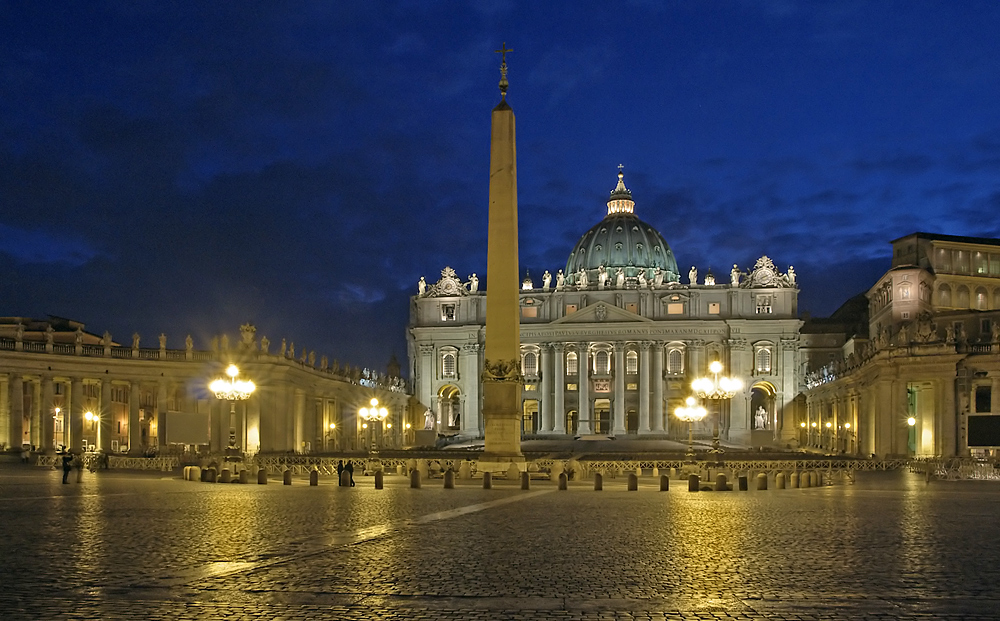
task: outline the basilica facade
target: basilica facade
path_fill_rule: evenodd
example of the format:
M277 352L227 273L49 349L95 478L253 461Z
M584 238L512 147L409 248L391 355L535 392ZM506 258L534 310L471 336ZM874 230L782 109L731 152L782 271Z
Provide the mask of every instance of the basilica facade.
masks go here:
M721 361L725 375L741 379L744 387L731 399L710 403L711 414L695 432L704 437L717 429L723 441L746 445L785 445L798 440L795 401L802 373L797 310L798 287L792 266L783 272L765 255L747 270L736 267L718 281L710 272L700 277L694 266L682 274L670 247L659 232L636 216L634 202L621 173L606 206L606 213L570 250L565 267L544 273L539 284L526 277L520 291L520 360L524 383L522 406L522 437L619 437L630 434L652 438L684 437L688 430L672 414L690 393L693 378L707 375L710 362ZM412 298L407 336L411 377L416 400L427 409L426 426L443 435L469 439L484 437L481 401L486 297L475 274L463 279L449 266L433 284L422 277L417 295Z

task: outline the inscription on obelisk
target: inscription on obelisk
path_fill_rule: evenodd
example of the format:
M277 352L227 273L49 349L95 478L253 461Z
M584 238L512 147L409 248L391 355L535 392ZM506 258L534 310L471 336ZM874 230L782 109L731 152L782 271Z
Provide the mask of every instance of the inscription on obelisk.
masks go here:
M485 332L485 356L483 376L483 413L485 428L485 449L481 460L486 462L522 461L523 457L520 448L521 395L522 379L520 368L517 194L516 171L515 122L513 111L506 101L507 77L506 53L512 51L504 44L498 52L502 54L500 89L502 100L492 111L489 201L487 310Z

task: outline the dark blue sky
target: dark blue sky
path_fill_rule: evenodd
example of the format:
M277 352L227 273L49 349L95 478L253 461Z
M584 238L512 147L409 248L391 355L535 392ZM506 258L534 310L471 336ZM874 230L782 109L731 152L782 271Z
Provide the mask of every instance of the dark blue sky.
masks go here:
M392 352L404 359L408 300L422 274L432 283L446 264L463 276L485 271L490 109L498 102L498 56L492 52L507 41L511 104L517 114L521 266L536 275L561 268L576 239L602 217L621 162L640 217L662 231L681 265L725 275L734 262L747 268L763 253L799 273L800 309L822 317L865 288L889 265L889 240L917 230L959 235L1000 236L1000 53L1000 5L992 1L797 2L790 0L639 2L177 2L0 3L0 315L67 316L127 343L135 330L149 346L162 331L173 348L190 332L202 347L214 335L250 321L275 344L283 338L343 361L382 368Z

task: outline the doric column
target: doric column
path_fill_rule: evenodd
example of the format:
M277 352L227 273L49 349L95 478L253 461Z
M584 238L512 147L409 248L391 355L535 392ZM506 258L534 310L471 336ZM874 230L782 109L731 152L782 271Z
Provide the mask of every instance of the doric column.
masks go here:
M552 352L551 345L547 343L543 343L540 347L541 396L541 427L540 432L544 434L551 433L553 429L553 403L552 398L553 378L553 374L550 369L552 362Z
M651 430L654 433L660 433L664 432L663 379L664 344L660 342L653 343L653 360L652 371L653 393L652 421Z
M578 360L578 426L577 435L588 435L592 433L591 420L591 406L589 392L589 343L583 342L578 344L579 349Z
M155 417L157 429L157 438L156 443L158 447L166 447L167 443L167 426L168 380L164 379L159 381L157 386L156 409L156 413ZM150 442L152 445L152 440L150 437Z
M106 453L110 453L111 448L112 412L112 385L110 377L105 377L101 383L101 389L99 423L98 444L99 448Z
M23 381L20 375L11 373L9 383L9 397L10 401L9 414L9 429L8 434L10 445L15 448L19 449L24 442L23 423Z
M646 341L640 342L639 379L639 421L638 434L647 434L651 432L650 423L650 412L649 408L650 404L650 349L652 343Z
M81 378L72 378L70 386L70 403L69 408L70 412L69 439L68 446L75 452L82 452L83 444L83 415L85 411L85 403L83 386L83 382Z
M613 422L612 435L622 435L626 434L625 419L625 375L624 352L624 344L620 342L616 342L614 346L615 371L614 386L615 395L614 400Z
M565 385L566 381L565 374L565 343L554 343L553 347L555 351L554 362L554 404L553 408L554 412L554 418L553 433L558 434L565 434Z
M51 375L43 375L41 379L41 409L40 413L41 421L41 431L39 442L38 450L47 454L53 454L55 449L54 444L54 387Z
M141 445L141 424L139 420L141 395L139 382L133 379L130 383L129 408L128 435L128 453L133 456L142 454L143 448Z

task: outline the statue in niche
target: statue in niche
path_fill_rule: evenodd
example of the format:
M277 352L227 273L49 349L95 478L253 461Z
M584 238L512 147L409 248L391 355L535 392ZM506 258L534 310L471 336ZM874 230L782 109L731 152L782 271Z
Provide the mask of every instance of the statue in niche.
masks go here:
M456 408L452 408L450 415L450 419L449 423L451 427L460 427L460 418L459 413Z
M562 269L558 269L556 277L556 290L562 290L565 286L565 276L563 273Z
M1000 323L994 322L991 325L991 342L995 344L1000 342Z
M608 274L606 269L603 264L598 267L598 290L604 290L608 279Z
M81 327L78 327L75 334L75 345L80 347L83 343L83 331Z
M422 275L418 282L418 294L422 296L426 294L426 290L427 284L425 279Z
M425 417L424 428L426 430L433 430L435 427L435 418L434 414L432 410L428 408L425 412L424 417Z
M193 347L193 340L191 335L190 334L186 336L185 343L185 347L188 352L192 351Z
M644 269L639 272L638 277L638 285L640 289L644 289L648 288L648 283L646 275L646 270Z
M765 429L766 423L766 410L761 406L756 410L754 423L757 430L761 430Z
M581 268L578 274L577 283L578 283L578 287L582 289L588 287L588 275L585 269Z
M659 288L663 286L664 273L662 269L658 265L654 270L653 287Z
M262 354L269 354L269 346L270 342L266 336L262 336L260 345Z
M792 265L790 265L787 272L787 278L789 285L795 285L796 279L794 268Z
M621 289L624 287L625 279L625 274L623 268L620 267L617 269L615 285L617 289Z
M222 351L229 351L229 339L227 334L222 334L220 340L220 346Z
M140 336L136 331L132 336L132 347L133 349L137 349L139 348L140 340Z
M542 280L543 284L543 290L548 291L551 283L552 277L551 273L546 269L543 274Z
M469 278L469 290L472 294L478 292L479 282L478 277L476 273L472 273Z
M160 349L164 349L166 348L166 344L167 338L165 334L166 333L161 333L158 338L159 346Z
M738 265L734 263L731 272L731 286L735 287L739 286L740 276L741 278L741 272L738 267Z
M696 267L692 266L689 272L689 285L697 285L697 278L698 272Z

